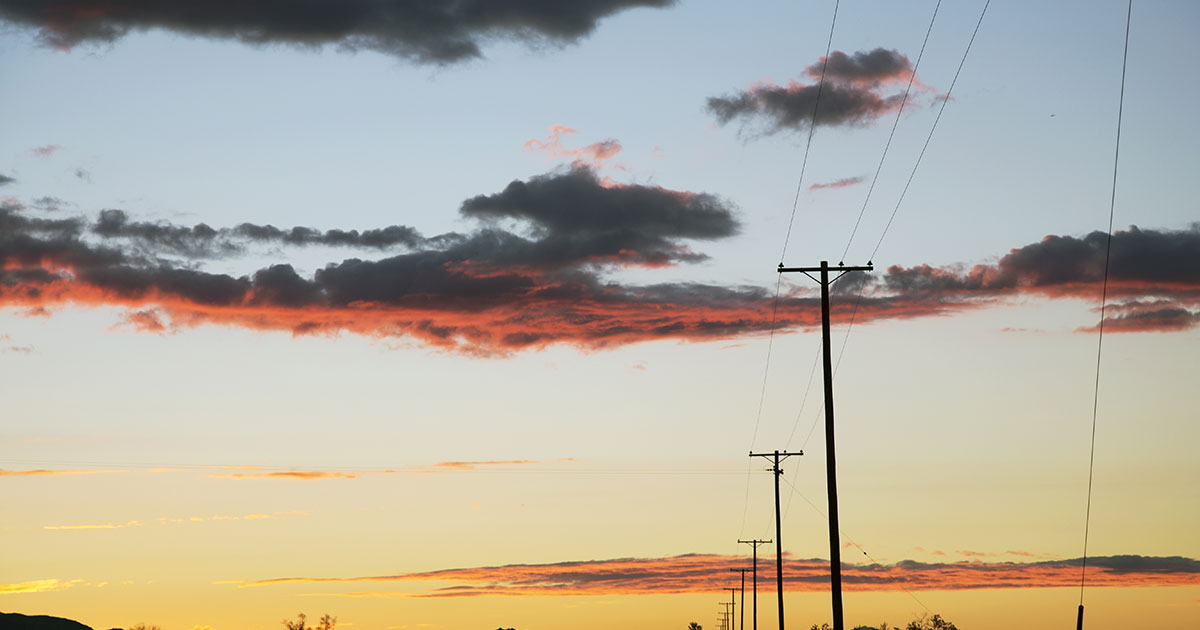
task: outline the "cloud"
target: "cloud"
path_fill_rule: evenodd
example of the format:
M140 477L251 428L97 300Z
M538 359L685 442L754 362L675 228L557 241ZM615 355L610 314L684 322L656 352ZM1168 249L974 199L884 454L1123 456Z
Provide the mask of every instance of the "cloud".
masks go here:
M825 80L832 83L840 83L869 86L906 81L912 76L913 69L911 63L907 57L895 50L877 48L870 51L860 51L850 55L840 51L834 51L827 57L820 58L817 63L806 68L803 73L811 80L820 81L823 70Z
M242 582L239 587L258 587L283 584L315 584L449 582L453 584L419 592L390 592L322 593L352 596L400 596L446 598L491 595L519 596L528 595L620 595L722 592L727 585L728 569L748 567L749 557L689 554L664 558L632 558L592 561L575 561L546 564L521 564L349 578L282 578ZM843 564L843 587L849 591L950 590L994 588L1046 588L1078 585L1081 559L1032 562L990 562L924 563L906 560L893 564ZM1089 558L1089 586L1139 586L1200 585L1200 562L1186 557L1125 556ZM796 559L785 556L784 579L790 591L822 591L828 588L828 561L820 559ZM759 560L764 577L774 572L774 563L769 560ZM772 589L772 580L764 580L763 588Z
M54 579L39 580L17 583L0 584L0 595L7 594L31 593L62 590L71 587L73 583L69 581L65 581Z
M231 0L166 4L149 0L131 0L115 4L98 0L53 0L43 1L5 0L0 3L0 19L37 30L42 42L63 49L87 42L114 42L132 31L159 29L205 38L234 40L253 45L280 44L312 49L332 45L344 50L373 50L422 63L445 64L481 57L481 44L496 40L516 40L536 45L546 43L571 44L590 34L602 18L631 8L669 6L673 0L578 0L570 2L530 2L523 0L466 0L458 2L378 2L370 0L314 0L300 4L279 0L248 4Z
M270 513L253 513L242 515L215 515L206 517L198 516L192 516L187 518L177 517L160 517L155 520L162 524L181 524L189 522L196 523L215 521L242 521L275 520L282 516L306 516L312 512L305 510L297 510L281 511L277 510Z
M43 469L25 470L10 470L0 469L0 477L5 476L43 476L76 475L109 474L127 472L122 470L78 470L74 469L52 470Z
M505 461L456 461L442 462L432 465L430 469L436 471L445 471L449 470L458 471L466 471L501 466L510 466L533 465L541 462L530 460L507 460Z
M132 520L125 523L114 524L110 523L104 524L61 525L48 526L44 526L43 529L48 530L84 530L107 529L120 529L132 527L139 527L143 524L137 520Z
M35 157L42 158L47 158L64 148L60 145L50 144L52 145L45 145L32 148L29 152ZM3 3L0 3L0 18L4 17L6 12Z
M363 474L337 471L301 470L289 470L287 471L251 472L243 473L217 473L210 476L216 478L249 479L290 479L307 481L325 479L356 479Z
M537 465L544 462L532 460L504 460L500 461L452 461L426 465L411 466L393 469L366 471L306 470L266 471L254 466L238 467L225 467L229 469L237 469L245 472L217 473L209 475L214 478L243 479L287 479L307 481L326 479L356 479L366 475L391 474L428 474L487 470L502 467ZM554 461L575 461L568 458Z
M903 93L884 95L884 90L894 83L907 82L914 70L908 58L896 51L878 48L871 51L862 51L849 55L837 50L829 56L827 66L824 58L804 69L803 74L817 83L807 84L791 80L785 85L765 83L732 94L707 99L707 109L723 125L736 119L761 124L764 134L804 130L812 126L859 126L869 124L879 117L900 107L904 99ZM824 65L824 83L820 82Z
M849 187L864 182L863 175L839 179L831 182L819 183L815 183L809 186L809 190L832 189Z
M0 186L8 185L17 181L15 178L1 174L0 175Z
M123 307L124 324L141 331L167 333L205 324L313 335L356 334L375 338L412 340L434 349L493 357L558 344L595 349L659 339L697 341L725 339L777 330L809 329L819 325L818 296L808 286L784 291L776 308L766 287L677 282L636 285L611 279L611 273L630 267L654 268L703 261L707 256L691 249L691 243L729 238L741 229L733 205L715 196L642 185L605 186L592 168L576 167L512 182L498 193L472 197L461 203L460 214L478 224L472 232L414 239L402 252L371 260L349 258L304 277L284 260L241 276L209 272L194 261L238 242L205 235L248 235L247 225L226 229L131 221L119 211L104 211L94 225L83 218L30 217L20 205L0 204L0 308L55 309L70 305ZM1053 236L1011 251L992 264L892 267L885 272L853 274L835 284L834 316L847 319L853 310L858 323L952 314L1030 298L1099 301L1106 234L1096 232L1082 237ZM1107 324L1115 332L1182 330L1200 323L1200 224L1181 231L1133 228L1114 234ZM342 239L361 244L378 232L270 228L264 238L287 245ZM409 231L393 225L372 242L407 242ZM187 253L198 258L177 262L163 257Z
M607 162L623 150L621 143L614 139L609 139L599 142L593 143L578 149L569 149L563 146L562 137L566 135L578 134L578 131L562 125L552 125L550 134L545 140L531 139L524 143L525 150L532 152L542 151L553 159L571 158L574 164L597 169L607 167Z
M415 246L453 237L450 235L426 239L411 227L400 225L362 231L332 229L323 232L307 227L278 228L272 225L240 224L233 228L215 229L203 223L188 227L161 221L155 222L130 221L127 212L117 209L101 210L98 220L89 227L92 232L105 238L125 240L146 254L163 254L194 258L219 258L243 253L247 244L260 244L298 246L320 245L380 249Z

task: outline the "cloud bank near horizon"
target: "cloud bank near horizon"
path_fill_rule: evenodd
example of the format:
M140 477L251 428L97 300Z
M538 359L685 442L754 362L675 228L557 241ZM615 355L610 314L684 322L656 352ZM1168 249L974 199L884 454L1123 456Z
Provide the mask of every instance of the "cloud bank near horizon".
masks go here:
M494 357L559 344L594 350L650 340L706 341L819 326L819 299L808 287L783 293L776 309L767 287L689 282L634 284L612 278L625 268L657 269L708 260L692 244L731 238L742 229L734 205L712 194L602 181L592 167L577 165L509 183L502 191L466 198L459 214L477 224L473 231L428 237L403 224L365 230L286 228L244 223L229 229L132 220L121 210L105 209L96 220L28 206L10 198L0 205L0 306L42 316L70 306L110 306L124 309L123 327L164 334L204 324L305 335L355 334L382 339L404 339L445 351ZM1028 298L1099 301L1107 234L1096 232L1081 237L1053 236L1018 248L987 264L894 266L881 273L849 275L837 283L833 312L839 320L859 323L954 314ZM1179 331L1200 326L1200 223L1181 230L1130 229L1114 233L1105 327L1112 332ZM323 245L373 253L375 258L350 257L303 276L285 259L242 276L204 271L204 260L236 257L261 244L282 250Z
M728 584L729 569L749 567L749 557L700 554L689 554L663 558L631 558L539 564L519 564L347 578L281 578L240 582L239 587L262 587L287 584L322 584L326 585L431 582L452 582L450 586L421 591L325 592L321 595L441 598L486 596L619 595L702 593L721 593ZM1081 558L1030 562L973 561L933 563L905 560L892 564L843 564L843 587L850 591L943 590L1078 587ZM1088 583L1092 586L1143 586L1200 585L1200 560L1177 556L1118 555L1088 558ZM784 558L784 580L789 591L822 591L828 588L828 560ZM775 573L773 559L759 559L763 576ZM774 580L764 579L758 588L767 592L774 591Z
M94 0L0 0L0 20L35 30L41 43L65 50L83 43L112 43L136 31L163 30L190 36L236 41L252 45L282 44L300 48L335 46L343 51L371 50L425 64L444 65L483 57L482 46L494 40L516 40L532 46L573 44L593 33L601 19L637 7L662 8L672 5L675 0L574 0L570 2L530 2L526 0L468 0L446 3L410 2L376 2L369 0L312 0L302 3L273 0L249 3L226 0L159 2L148 0L127 0L117 3Z

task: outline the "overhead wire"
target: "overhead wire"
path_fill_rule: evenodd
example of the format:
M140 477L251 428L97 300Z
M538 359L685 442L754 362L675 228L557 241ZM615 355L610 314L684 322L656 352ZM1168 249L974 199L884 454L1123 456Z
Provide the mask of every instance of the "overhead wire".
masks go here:
M964 66L990 4L990 0L986 0L948 89L942 97L941 105L905 185L869 258L874 259L894 220L919 167ZM898 112L867 194L842 256L843 261L855 237L891 144L907 98L926 47L941 4L940 0L936 4L902 102L901 108ZM831 377L836 376L841 364L853 326L867 286L864 282L859 288ZM783 515L784 520L790 508L793 495L798 494L821 514L827 516L784 477L784 481L792 488ZM806 447L813 434L821 416L819 409L801 447L801 451ZM807 390L785 449L789 447L799 422L807 396ZM911 597L927 611L932 612L915 595L901 587ZM870 558L864 549L846 536L848 541ZM808 385L811 387L812 375Z
M863 202L862 207L854 225L840 260L845 259L863 218L883 166L903 112L932 31L942 0L938 0L935 6L923 41L910 75L909 80L889 133L887 141Z
M894 577L892 573L887 566L873 557L860 545L856 542L839 526L839 531L846 542L856 548L873 563L878 566L890 577ZM784 479L784 480L792 489L792 495L799 495L813 509L824 518L827 518L827 513L814 503L791 483ZM929 613L934 612L927 606L913 593L899 584L897 586ZM899 576L899 580L906 582L909 581L903 576Z
M840 0L835 0L825 55L822 59L822 67L810 125L798 181L780 258L781 264L786 255L797 209L816 123L834 31L835 31ZM770 368L770 362L776 328L778 307L782 276L778 276L772 306L772 314L767 351L763 373L763 378L750 448L752 452L761 419ZM748 466L746 489L742 523L740 531L744 532L746 516L748 512L749 488L751 469Z
M1095 444L1100 386L1101 366L1108 281L1109 277L1116 194L1118 177L1119 157L1124 95L1125 89L1132 8L1132 0L1128 1L1125 35L1117 119L1108 223L1097 344L1091 432L1089 454L1087 501L1081 565L1079 611L1079 625L1082 625L1083 606L1088 550L1088 541L1090 529L1090 513L1093 484L1095 453Z

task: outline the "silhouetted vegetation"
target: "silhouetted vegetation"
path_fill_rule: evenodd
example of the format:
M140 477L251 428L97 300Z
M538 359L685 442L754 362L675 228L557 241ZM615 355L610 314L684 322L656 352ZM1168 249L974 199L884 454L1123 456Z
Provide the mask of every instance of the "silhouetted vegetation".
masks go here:
M702 630L702 626L698 623L693 621L689 623L687 630Z
M284 619L282 622L286 630L333 630L337 621L336 617L332 617L327 614L323 615L315 627L306 625L307 616L303 613L299 613L295 621Z
M852 630L958 630L957 626L951 622L948 621L937 614L931 616L923 615L912 621L902 628L899 626L891 626L885 622L881 623L877 626L858 626ZM830 626L826 623L819 626L814 623L809 630L831 630Z

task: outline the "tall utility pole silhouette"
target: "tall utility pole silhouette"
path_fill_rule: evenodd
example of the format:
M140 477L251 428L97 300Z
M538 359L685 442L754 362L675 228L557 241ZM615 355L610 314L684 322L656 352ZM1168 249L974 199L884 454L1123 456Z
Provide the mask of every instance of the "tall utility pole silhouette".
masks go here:
M740 629L745 630L744 625L744 619L746 606L745 605L744 589L745 583L745 574L753 569L741 568L733 568L728 571L735 572L739 572L741 575L741 600L742 602L740 611L741 613Z
M718 604L726 608L721 612L722 616L723 626L726 630L730 630L730 621L732 614L729 608L734 605L730 602L723 601Z
M844 630L841 588L840 557L834 430L834 415L830 331L829 286L849 272L874 270L870 260L866 266L845 266L841 263L834 269L839 272L836 278L829 279L830 267L827 261L821 261L820 267L784 267L782 261L778 267L778 273L801 272L821 285L822 331L825 410L825 427L829 525L833 630ZM809 272L820 272L819 280Z
M777 576L778 616L778 630L784 630L784 595L782 575L782 553L779 484L779 477L782 473L780 462L790 456L799 456L804 455L802 451L795 453L781 452L776 450L771 453L757 453L750 452L750 457L764 457L773 458L773 464L770 470L774 477L776 536L775 541L777 556L776 570Z
M772 540L743 540L739 539L738 542L751 545L753 549L752 580L753 586L753 630L757 630L757 547L763 544L770 544Z

